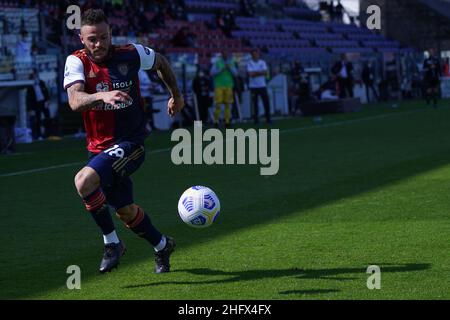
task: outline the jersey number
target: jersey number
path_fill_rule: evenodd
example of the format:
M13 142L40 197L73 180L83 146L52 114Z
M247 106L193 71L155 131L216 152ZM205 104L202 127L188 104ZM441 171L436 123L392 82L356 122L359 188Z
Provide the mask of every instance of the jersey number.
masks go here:
M114 145L114 146L104 151L106 153L110 156L116 157L119 158L123 158L125 153L123 149L118 146L120 145Z

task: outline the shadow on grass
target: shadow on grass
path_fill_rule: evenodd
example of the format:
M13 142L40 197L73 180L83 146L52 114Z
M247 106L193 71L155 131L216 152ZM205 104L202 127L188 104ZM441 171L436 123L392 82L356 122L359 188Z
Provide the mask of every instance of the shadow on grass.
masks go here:
M311 289L309 290L295 290L283 291L279 293L282 295L317 295L322 294L335 293L340 292L340 290L332 289Z
M230 271L214 270L206 268L184 269L173 271L177 273L185 273L196 276L203 276L214 277L216 276L227 277L222 279L183 281L165 281L145 283L124 286L123 289L132 289L165 285L198 285L219 284L280 278L287 277L293 277L299 279L347 281L358 279L355 275L362 274L366 275L366 269L363 267L355 267L351 268L308 269L300 269L298 268L284 269ZM416 263L418 264L383 264L380 266L382 274L389 273L397 273L423 271L429 269L432 265ZM280 292L280 294L313 294L337 292L341 290L331 289L320 290L312 289L307 289L303 290L293 290Z

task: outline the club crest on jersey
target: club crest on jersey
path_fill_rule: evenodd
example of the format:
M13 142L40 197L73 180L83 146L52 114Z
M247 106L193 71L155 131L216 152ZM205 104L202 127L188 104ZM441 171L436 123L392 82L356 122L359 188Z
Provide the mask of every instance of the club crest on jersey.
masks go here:
M129 69L127 64L121 64L117 67L119 71L123 76L126 76L128 73Z
M95 78L96 76L96 75L93 70L90 70L90 71L87 76L89 78Z
M101 81L103 82L99 82L96 86L96 91L99 92L108 92L109 90L109 86L107 82Z

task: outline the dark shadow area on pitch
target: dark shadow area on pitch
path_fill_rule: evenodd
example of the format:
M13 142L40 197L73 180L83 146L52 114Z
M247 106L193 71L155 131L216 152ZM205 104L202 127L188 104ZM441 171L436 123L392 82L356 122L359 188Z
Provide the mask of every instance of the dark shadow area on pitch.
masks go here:
M207 268L183 269L173 271L179 273L187 273L196 276L207 276L211 277L220 276L227 276L225 279L193 281L167 281L155 282L131 285L124 286L125 289L131 289L164 285L195 285L218 284L279 278L288 277L293 277L296 279L307 279L345 281L359 279L353 275L360 274L365 275L366 270L365 267L354 267L350 268L306 269L295 268L274 270L275 269L265 270L255 270L233 271L232 272L219 270L214 270ZM423 271L431 268L431 264L380 264L382 274L389 273L397 273Z
M308 290L291 290L279 292L279 294L284 295L317 295L322 294L335 293L340 292L340 290L332 289L310 289Z
M390 185L419 174L448 164L450 157L450 148L435 146L430 154L419 153L410 159L401 161L391 155L387 155L378 168L366 169L362 166L358 173L337 174L337 177L329 176L326 183L318 183L314 185L293 187L292 193L276 194L263 200L256 199L240 206L229 207L227 213L227 220L214 230L214 235L209 232L197 233L195 238L191 236L181 228L177 229L173 225L176 218L175 214L171 220L157 225L163 230L175 230L183 246L179 249L197 245L216 237L221 237L258 224L267 224L294 213L303 212L377 189ZM49 237L47 246L42 245L33 249L35 254L48 254L48 248L52 247L55 241L64 240L67 244L63 254L58 256L58 268L53 268L52 274L47 277L48 281L39 282L39 287L30 288L24 279L29 279L30 273L49 274L48 264L37 265L30 262L27 268L16 269L9 278L23 287L9 293L8 298L0 293L0 297L11 299L24 297L56 288L66 281L64 270L69 265L80 262L90 267L83 275L84 281L99 276L97 271L100 253L92 249L87 240L84 248L80 248L79 243L67 241L67 235L62 234L57 237ZM345 271L350 269L288 270L254 270L219 274L230 278L208 282L198 282L199 284L241 281L271 277L277 277L277 272L281 272L285 276L298 276L299 279L309 277L316 279L321 277L332 276L344 278L351 272ZM155 180L162 179L169 181L175 180L176 173L168 170L155 175ZM136 254L133 259L125 258L122 263L131 264L149 260L148 256L144 254L140 255ZM163 185L157 192L162 195L173 193L173 186ZM233 223L233 218L238 217L242 211L249 215L238 224ZM129 285L127 288L161 285L165 282ZM414 271L420 271L428 269L429 265L417 264ZM228 181L218 182L217 186L226 188ZM359 168L359 158L350 162ZM289 208L273 204L289 203ZM407 265L399 268L404 272L409 271ZM314 173L318 178L323 179L321 173ZM55 223L66 220L56 217ZM299 182L286 180L286 184ZM208 269L192 269L191 273L197 270L208 270ZM192 178L187 176L184 183ZM58 278L53 274L63 274ZM329 167L334 168L332 160ZM159 201L168 201L167 197ZM205 272L217 272L212 269ZM197 284L195 282L184 282L190 284ZM330 160L335 157L330 153ZM362 269L356 268L359 274ZM182 254L181 249L177 254ZM173 266L176 273L176 265ZM244 175L243 179L249 178ZM167 282L173 284L178 282Z

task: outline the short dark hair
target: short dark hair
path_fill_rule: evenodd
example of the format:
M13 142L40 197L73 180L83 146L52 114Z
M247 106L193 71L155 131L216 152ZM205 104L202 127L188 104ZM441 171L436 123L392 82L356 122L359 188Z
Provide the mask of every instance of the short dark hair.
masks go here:
M103 22L109 24L106 16L103 10L101 9L89 9L84 12L83 13L81 19L81 26L88 25L90 26L102 23Z

